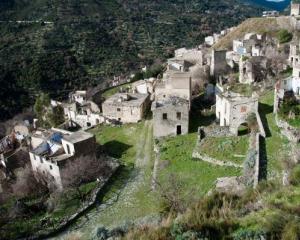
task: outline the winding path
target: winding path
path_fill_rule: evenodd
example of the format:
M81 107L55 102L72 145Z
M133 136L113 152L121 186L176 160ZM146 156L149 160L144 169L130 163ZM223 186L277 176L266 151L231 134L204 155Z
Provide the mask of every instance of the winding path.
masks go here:
M136 156L135 165L130 177L127 181L125 185L120 187L117 191L113 193L111 197L96 208L92 210L85 216L79 219L77 223L71 227L66 231L52 239L64 239L70 234L77 233L83 239L91 239L96 233L98 227L101 226L109 227L103 221L104 217L117 215L115 212L123 208L131 208L134 210L135 199L134 198L134 194L145 182L145 171L151 164L152 140L152 121L146 121L144 126L138 140L137 138L136 152ZM115 219L115 224L120 224L119 219Z

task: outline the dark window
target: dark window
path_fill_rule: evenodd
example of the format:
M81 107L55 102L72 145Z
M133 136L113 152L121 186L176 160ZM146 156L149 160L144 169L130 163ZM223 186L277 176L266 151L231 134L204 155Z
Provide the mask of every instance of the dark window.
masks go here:
M70 154L71 154L70 148L68 144L67 146L67 153Z
M167 118L167 113L163 113L163 120L167 120L168 116Z
M42 157L41 159L40 157L40 162L43 163Z
M181 112L177 112L177 114L176 115L178 120L181 120Z
M49 165L51 171L53 169L52 165Z
M117 108L117 111L120 112L122 110L119 108Z

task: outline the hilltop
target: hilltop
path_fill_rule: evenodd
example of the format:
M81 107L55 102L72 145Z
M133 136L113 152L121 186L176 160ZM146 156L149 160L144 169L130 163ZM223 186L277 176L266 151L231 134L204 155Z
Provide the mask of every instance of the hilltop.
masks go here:
M0 3L0 38L0 84L3 89L0 94L0 119L6 119L21 111L26 107L32 105L34 97L40 92L50 93L52 97L65 97L66 93L76 88L81 88L103 84L115 75L128 74L133 72L143 66L161 62L170 56L175 48L186 46L194 46L200 44L205 36L237 24L249 17L260 15L263 9L238 0L214 1L205 0L200 2L195 0L181 1L177 0L167 1L129 1L107 0L100 1L88 0L69 1L55 0L34 0L30 1L22 0L5 0ZM21 23L15 21L35 21Z
M281 29L281 26L277 23L277 19L273 18L249 18L236 27L235 29L224 37L218 42L214 45L214 48L219 49L230 49L232 46L232 41L236 39L240 39L243 38L246 33L253 32L260 34L266 33L270 34L274 34L275 33Z

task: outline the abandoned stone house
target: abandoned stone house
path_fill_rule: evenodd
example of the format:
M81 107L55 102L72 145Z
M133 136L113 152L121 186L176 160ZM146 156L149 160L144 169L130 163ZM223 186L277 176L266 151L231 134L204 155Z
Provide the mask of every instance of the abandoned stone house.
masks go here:
M168 59L168 61L167 70L176 71L185 72L189 71L189 67L193 66L192 65L191 63L185 60L183 60L172 58L174 59Z
M64 112L66 119L79 126L84 129L86 129L97 125L104 122L104 118L101 113L99 106L92 101L85 101L80 103L76 101L77 102L69 103L63 103L62 105L64 109Z
M153 115L153 131L154 137L158 138L167 136L172 135L176 135L187 134L189 129L189 101L185 99L178 97L174 96L169 98L158 101L154 101L151 108Z
M296 61L292 61L293 71L292 76L289 77L278 81L275 85L274 102L274 112L276 113L280 107L280 105L283 100L285 95L287 94L295 96L298 99L300 99L300 64Z
M299 16L300 14L300 4L298 3L293 3L293 0L291 3L291 10L290 15L293 16Z
M141 121L145 116L150 105L150 99L149 94L129 93L117 93L106 100L102 105L103 116L107 119L114 120L124 123L132 123Z
M251 84L255 82L261 82L267 78L270 73L270 69L271 65L270 60L265 57L245 57L245 56L240 58L239 67L239 81L240 83Z
M147 94L151 95L150 96L150 100L152 101L154 100L155 90L156 84L158 80L155 78L148 78L150 79L145 79L134 82L131 85L131 89L132 93Z
M216 78L216 79L220 76L228 72L228 66L226 56L226 50L217 50L213 49L211 54L210 71L210 75Z
M191 97L191 84L192 80L191 75L189 72L166 71L163 79L161 82L157 83L155 90L155 100L158 101L162 101L169 98L174 96L182 98L188 100L190 103Z
M247 33L246 35L245 33L244 39L240 40L233 40L233 52L237 53L238 55L245 56L259 56L261 55L259 49L261 48L261 44L265 41L265 36L254 33Z
M38 130L33 133L31 137L31 148L29 152L30 160L33 171L44 175L49 181L53 182L58 189L63 189L66 185L64 170L67 162L82 156L95 156L96 152L96 145L95 136L89 133L82 131L80 131L73 133L64 130L56 129L52 129L50 130Z
M255 94L251 97L247 97L240 94L225 90L222 87L218 86L219 90L216 96L216 117L222 127L228 127L230 132L235 135L238 135L238 130L241 125L247 125L247 119L249 115L253 113L253 114L257 115L258 111L258 98Z
M203 49L197 48L188 49L184 48L179 49L175 50L175 57L168 60L168 63L175 59L178 60L182 60L187 62L193 65L198 64L203 65L205 51L204 53Z
M76 102L80 104L83 104L86 100L87 102L87 91L83 90L81 91L79 91L71 92L69 96L70 100L70 102Z

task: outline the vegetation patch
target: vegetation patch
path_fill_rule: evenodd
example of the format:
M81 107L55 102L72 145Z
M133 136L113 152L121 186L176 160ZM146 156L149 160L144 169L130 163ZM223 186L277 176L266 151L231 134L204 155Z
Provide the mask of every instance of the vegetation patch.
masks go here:
M274 91L268 91L264 95L260 97L259 102L259 110L261 118L267 133L266 142L266 151L267 157L266 161L267 163L265 171L266 171L268 175L268 179L273 178L280 177L282 169L282 159L286 157L286 153L290 150L290 145L287 139L280 133L280 129L277 126L275 120L275 116L273 113Z
M240 170L232 167L228 167L212 166L211 164L201 161L197 161L192 158L192 153L196 143L197 135L196 133L188 134L188 135L166 138L160 141L159 144L161 153L160 154L160 161L167 161L169 164L165 168L161 169L159 175L159 179L162 184L167 184L169 176L173 174L177 176L185 187L184 189L186 193L193 191L194 196L201 196L214 187L215 182L217 178L221 177L230 176L237 176L241 174Z
M249 146L249 139L248 135L244 135L246 136L234 137L207 137L202 140L200 147L200 152L210 157L217 159L217 160L228 161L228 160L238 164L242 164L246 156Z

